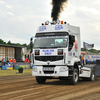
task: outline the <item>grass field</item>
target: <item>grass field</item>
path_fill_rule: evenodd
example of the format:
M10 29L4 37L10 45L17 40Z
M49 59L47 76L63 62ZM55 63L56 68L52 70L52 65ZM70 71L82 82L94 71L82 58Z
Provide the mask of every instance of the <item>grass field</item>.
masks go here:
M23 73L19 73L18 70L1 70L0 68L0 76L7 76L20 75L32 75L32 69L25 69L24 68Z

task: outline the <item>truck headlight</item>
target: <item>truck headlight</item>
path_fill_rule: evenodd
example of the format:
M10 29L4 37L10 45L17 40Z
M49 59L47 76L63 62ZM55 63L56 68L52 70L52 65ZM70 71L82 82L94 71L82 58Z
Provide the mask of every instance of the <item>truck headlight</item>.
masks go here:
M39 55L40 53L40 51L39 50L35 50L35 55Z
M37 67L33 67L33 71L36 72L37 72Z
M60 72L63 72L68 70L68 68L66 67L61 67L60 70Z
M63 55L63 49L58 49L58 55Z

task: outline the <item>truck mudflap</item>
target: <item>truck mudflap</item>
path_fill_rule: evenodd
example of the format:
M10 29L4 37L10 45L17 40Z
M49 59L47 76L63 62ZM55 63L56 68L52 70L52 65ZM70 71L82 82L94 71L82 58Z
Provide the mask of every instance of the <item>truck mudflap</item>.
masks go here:
M95 72L95 76L98 77L100 77L100 60L96 60Z

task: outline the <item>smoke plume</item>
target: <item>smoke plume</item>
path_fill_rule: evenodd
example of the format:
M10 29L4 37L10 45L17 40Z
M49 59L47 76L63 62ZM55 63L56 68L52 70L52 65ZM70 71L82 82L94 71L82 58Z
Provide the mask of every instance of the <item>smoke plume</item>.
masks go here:
M53 8L52 9L51 16L53 21L57 21L59 18L60 14L63 10L65 3L66 5L68 0L52 0L52 4Z

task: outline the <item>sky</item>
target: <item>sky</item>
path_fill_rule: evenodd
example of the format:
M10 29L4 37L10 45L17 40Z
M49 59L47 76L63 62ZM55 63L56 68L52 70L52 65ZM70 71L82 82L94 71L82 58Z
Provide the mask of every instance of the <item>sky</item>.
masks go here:
M10 41L9 40L13 43L17 43L24 44L24 43L29 44L30 40L31 37L34 36L37 30L38 26L40 26L42 22L48 21L46 20L52 21L51 16L51 12L52 8L51 1L53 0L0 0L0 39L2 39L6 42ZM60 18L58 19L65 21L71 25L78 26L80 27L81 39L81 47L83 47L83 41L92 44L94 44L94 49L96 49L100 50L100 0L68 0L68 3L64 9L64 11L60 14Z

